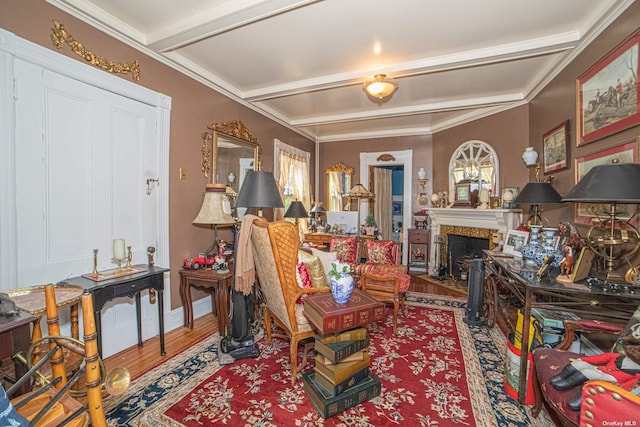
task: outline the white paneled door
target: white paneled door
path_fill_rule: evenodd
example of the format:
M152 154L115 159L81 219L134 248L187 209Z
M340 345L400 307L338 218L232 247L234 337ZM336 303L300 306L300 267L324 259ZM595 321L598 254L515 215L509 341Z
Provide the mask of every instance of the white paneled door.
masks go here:
M170 98L123 79L30 43L0 29L0 196L0 291L50 283L92 272L94 248L98 250L98 271L117 268L113 261L113 239L123 238L131 248L133 264L147 264L147 247L156 247L156 265L169 268L168 219L168 165ZM137 343L136 312L132 298L119 298L108 303L102 310L103 357L111 355ZM158 311L145 292L142 296L142 338L147 339L158 334ZM69 333L68 309L61 312L62 332ZM169 312L170 298L165 298L164 313ZM170 286L168 273L165 277L165 290ZM166 331L174 326L165 324Z
M155 108L82 82L42 69L38 66L20 61L15 65L19 91L16 112L16 194L18 253L18 280L23 285L51 282L91 272L93 265L93 249L98 249L98 270L116 267L111 261L113 239L122 237L135 253L135 259L144 260L147 246L156 245L157 215L157 191L146 194L146 178L158 178L158 160L155 130Z

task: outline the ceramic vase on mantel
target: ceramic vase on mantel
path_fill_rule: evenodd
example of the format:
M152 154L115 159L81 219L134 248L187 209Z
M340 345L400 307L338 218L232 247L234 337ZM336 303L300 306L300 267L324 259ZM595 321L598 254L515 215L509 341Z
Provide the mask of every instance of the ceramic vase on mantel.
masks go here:
M343 304L348 301L352 292L354 288L354 280L352 276L348 273L341 273L339 278L331 277L330 282L330 287L334 301L339 304Z
M534 264L536 263L536 257L537 253L542 249L539 238L539 233L542 226L532 225L530 227L531 232L529 242L525 245L523 247L521 252L525 263Z
M526 166L532 166L536 164L538 159L538 154L534 149L533 147L527 147L524 152L522 157L524 162Z

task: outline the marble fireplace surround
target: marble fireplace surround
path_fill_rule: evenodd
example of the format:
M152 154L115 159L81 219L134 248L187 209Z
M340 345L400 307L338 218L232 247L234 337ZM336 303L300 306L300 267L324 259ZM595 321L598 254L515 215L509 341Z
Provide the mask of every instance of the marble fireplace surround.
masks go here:
M520 224L522 211L515 209L483 209L461 208L428 208L427 212L429 216L431 229L430 234L430 254L429 265L431 274L437 274L438 264L445 262L447 235L452 234L489 239L492 249L491 236L493 232L500 232L505 238L508 231L515 228ZM439 241L444 243L435 244Z

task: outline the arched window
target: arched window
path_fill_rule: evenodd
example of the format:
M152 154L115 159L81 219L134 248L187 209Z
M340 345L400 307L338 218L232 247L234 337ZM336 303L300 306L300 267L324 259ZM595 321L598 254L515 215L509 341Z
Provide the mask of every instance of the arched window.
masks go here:
M461 182L465 182L470 183L471 189L489 189L492 195L499 195L499 159L494 149L488 144L479 140L471 140L460 145L452 155L449 165L449 191L455 191L456 185Z

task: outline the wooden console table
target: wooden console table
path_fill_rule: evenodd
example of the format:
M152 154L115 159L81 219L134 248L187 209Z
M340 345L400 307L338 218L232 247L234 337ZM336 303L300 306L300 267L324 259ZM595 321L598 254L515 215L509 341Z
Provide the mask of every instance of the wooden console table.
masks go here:
M503 311L509 327L513 332L514 326L508 320L508 306L510 298L503 301L498 296L497 284L502 284L522 307L523 315L522 343L529 343L529 327L532 307L544 307L554 310L571 311L586 319L597 319L621 325L625 325L640 303L640 294L634 286L626 285L591 285L584 283L564 283L555 280L559 272L557 268L540 279L536 277L536 268L528 268L520 259L484 250L485 270L484 295L485 319L489 324L493 324L498 308ZM520 403L524 403L526 387L527 371L528 345L523 345L520 358L519 390L518 394Z
M229 315L229 294L233 273L221 274L213 270L207 269L192 270L190 269L182 269L179 271L180 277L180 294L183 305L184 315L184 326L193 329L193 307L191 293L191 286L205 290L211 293L213 313L216 315L218 323L218 332L221 338L230 334L228 317Z
M164 283L164 273L170 269L153 266L140 265L145 271L98 282L80 276L62 280L60 284L80 285L93 295L96 326L96 331L98 335L98 351L102 356L101 310L108 301L120 297L131 297L135 299L136 307L138 342L138 346L142 346L141 303L140 292L146 289L156 291L158 296L158 315L160 343L160 354L165 356L164 327L164 305L163 301Z

